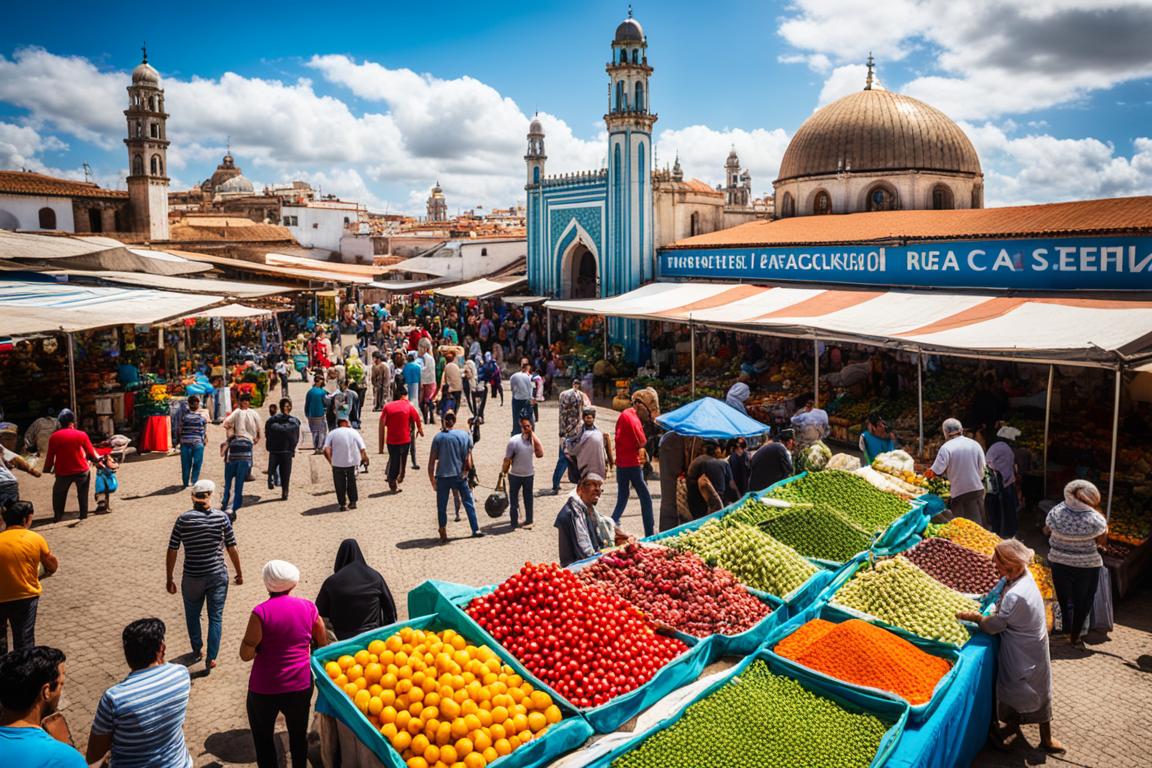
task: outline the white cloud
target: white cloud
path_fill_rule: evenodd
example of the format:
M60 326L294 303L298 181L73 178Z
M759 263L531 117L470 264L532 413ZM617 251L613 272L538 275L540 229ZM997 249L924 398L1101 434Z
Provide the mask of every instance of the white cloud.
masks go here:
M16 51L11 60L0 54L0 101L28 110L33 126L49 125L68 134L108 149L118 146L126 125L122 112L127 99L125 89L128 80L126 74L101 72L85 58L60 56L38 48L25 48Z
M10 123L0 122L0 167L7 168L27 168L31 170L41 167L39 160L35 156L44 148L42 138L32 127L15 125Z
M670 165L678 154L685 177L702 179L712 185L724 182L724 162L730 150L734 148L737 152L743 167L748 169L752 176L754 192L758 197L771 192L771 183L778 173L780 162L790 138L782 129L767 130L757 129L750 131L739 129L716 130L703 125L693 125L683 129L662 131L657 138L656 149L661 166Z

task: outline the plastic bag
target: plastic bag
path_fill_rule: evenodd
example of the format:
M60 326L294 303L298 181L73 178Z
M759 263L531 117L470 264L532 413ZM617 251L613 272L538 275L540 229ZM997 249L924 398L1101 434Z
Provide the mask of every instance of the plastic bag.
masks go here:
M840 453L833 456L828 462L825 469L835 469L847 471L854 471L860 468L861 462L859 458L845 453Z

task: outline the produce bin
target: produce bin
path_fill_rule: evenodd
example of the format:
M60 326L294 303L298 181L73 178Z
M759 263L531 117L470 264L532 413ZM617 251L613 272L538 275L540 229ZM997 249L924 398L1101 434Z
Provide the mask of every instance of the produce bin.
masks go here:
M955 646L919 637L898 628L886 628L891 632L929 654L943 658L950 662L952 667L938 682L929 701L918 705L911 704L897 694L884 690L847 682L810 668L775 653L776 645L810 620L818 618L838 624L853 617L843 611L824 604L817 604L810 607L792 617L778 629L764 645L764 650L772 655L784 668L800 668L815 676L877 696L907 703L909 707L908 722L920 723L932 715L944 697L953 680L959 675L964 658Z
M675 632L676 637L688 646L688 650L664 666L645 684L598 707L580 708L574 706L552 688L541 682L538 686L570 710L578 712L586 719L596 733L604 734L612 732L672 691L696 679L711 660L711 638L702 639ZM494 591L496 586L469 588L441 582L425 582L437 594L435 600L437 614L454 622L453 626L466 626L468 631L460 630L461 634L479 639L505 658L514 659L513 655L465 612L464 608L474 599ZM428 595L426 591L416 600L419 605L426 604ZM438 590L442 586L446 587L443 593Z
M547 765L562 755L581 746L594 733L589 724L577 711L529 672L513 657L469 622L461 622L455 614L420 616L319 648L312 653L311 664L318 691L316 709L318 713L333 716L354 732L358 739L389 768L406 768L403 760L388 741L325 672L324 665L344 654L354 654L375 639L383 640L405 627L438 631L453 629L474 644L487 645L507 664L536 688L549 693L561 710L564 719L550 727L545 733L490 764L495 768L539 768Z
M875 768L882 766L895 748L903 732L908 716L908 702L874 695L862 689L846 686L823 676L819 676L802 667L785 667L774 654L762 651L745 659L728 673L711 685L669 717L589 764L587 768L609 768L615 760L640 746L646 739L678 722L688 707L720 689L741 673L756 659L765 660L771 672L794 680L810 691L833 701L849 711L872 714L892 723L883 738L869 766Z

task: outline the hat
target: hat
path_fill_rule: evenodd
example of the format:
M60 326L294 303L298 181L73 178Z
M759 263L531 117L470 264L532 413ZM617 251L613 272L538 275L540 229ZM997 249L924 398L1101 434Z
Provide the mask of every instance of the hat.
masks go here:
M1020 429L1007 425L1003 425L997 432L997 437L1003 438L1007 440L1014 440L1019 437L1022 433Z
M211 494L216 491L216 484L211 479L201 479L194 484L191 491L193 495Z
M262 577L268 591L274 593L284 592L294 588L300 581L300 570L294 565L284 560L271 560L263 566Z
M794 430L790 429L781 429L777 435L776 440L778 442L786 442L790 440L794 439L795 435Z
M336 415L337 421L350 421L350 409L346 407L343 407L338 410Z
M596 416L596 408L593 406L584 406L582 409L582 415L589 415Z

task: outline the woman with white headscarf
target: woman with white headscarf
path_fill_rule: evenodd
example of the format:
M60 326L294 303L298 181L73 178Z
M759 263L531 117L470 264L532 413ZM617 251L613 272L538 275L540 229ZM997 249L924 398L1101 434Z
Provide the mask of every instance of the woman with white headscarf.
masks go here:
M1048 556L1058 603L1060 607L1063 627L1069 632L1071 645L1083 648L1081 636L1094 602L1102 561L1098 546L1105 543L1107 538L1107 520L1098 510L1102 498L1095 484L1085 480L1074 480L1064 488L1064 502L1053 507L1045 518L1044 533L1049 536L1050 550Z
M1014 736L1022 741L1021 723L1039 724L1041 748L1051 754L1062 754L1066 748L1051 736L1052 702L1052 678L1046 619L1043 599L1028 567L1035 553L1017 539L1007 539L997 544L992 558L1003 587L995 612L987 617L973 611L956 614L958 619L976 623L983 632L1000 636L996 691L996 714L998 722L993 724L991 737L998 748L1007 748L1007 738ZM999 727L1001 721L1007 725L1006 730Z
M240 651L241 659L253 662L247 699L247 712L256 752L256 761L259 768L274 768L279 765L274 742L274 730L278 714L284 714L288 732L292 768L305 768L307 761L307 731L313 683L310 665L310 648L327 645L327 633L316 607L311 601L290 595L300 580L299 569L283 560L271 560L264 566L262 576L270 598L253 608Z
M733 384L727 392L725 400L726 404L746 415L748 415L745 402L749 399L751 392L748 382L748 376L742 373L738 381Z

